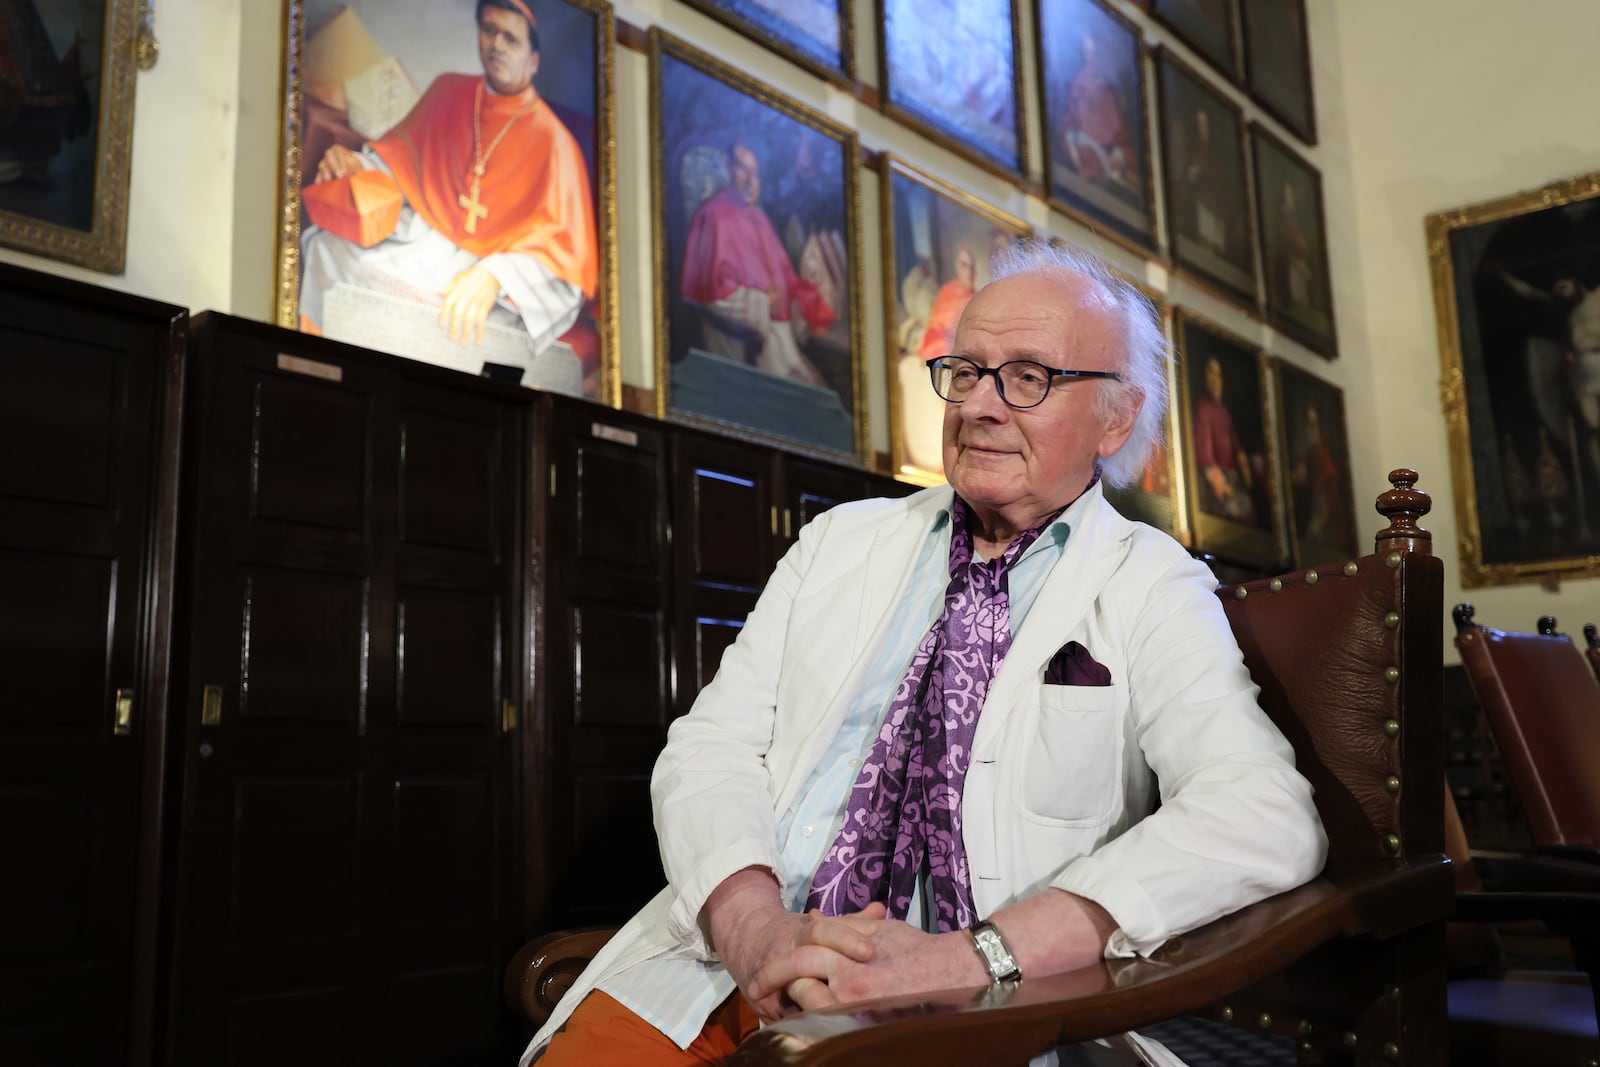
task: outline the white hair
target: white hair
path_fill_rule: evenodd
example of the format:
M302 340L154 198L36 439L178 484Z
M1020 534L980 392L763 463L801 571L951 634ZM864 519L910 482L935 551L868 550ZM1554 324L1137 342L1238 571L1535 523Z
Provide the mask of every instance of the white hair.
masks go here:
M994 254L990 264L991 282L1018 275L1087 279L1102 290L1108 310L1122 330L1121 381L1096 380L1095 416L1103 420L1133 414L1133 430L1117 453L1100 461L1101 478L1112 487L1126 487L1139 479L1153 450L1162 443L1169 399L1168 375L1173 356L1154 304L1139 288L1090 251L1074 245L1032 239L1019 241Z

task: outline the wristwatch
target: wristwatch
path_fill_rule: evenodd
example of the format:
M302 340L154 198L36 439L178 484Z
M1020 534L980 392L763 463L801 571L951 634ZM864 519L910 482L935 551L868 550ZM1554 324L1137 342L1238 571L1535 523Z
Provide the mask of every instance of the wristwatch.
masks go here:
M976 950L987 966L994 984L1020 981L1022 977L1020 967L998 930L991 921L984 920L969 930Z

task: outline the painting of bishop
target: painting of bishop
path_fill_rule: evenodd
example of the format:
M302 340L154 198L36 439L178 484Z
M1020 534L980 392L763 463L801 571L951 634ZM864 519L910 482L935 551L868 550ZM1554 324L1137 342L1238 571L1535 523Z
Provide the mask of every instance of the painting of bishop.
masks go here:
M301 200L304 209L297 318L301 329L468 371L577 395L596 395L600 388L599 282L601 253L596 225L596 12L557 0L452 0L444 3L308 0Z

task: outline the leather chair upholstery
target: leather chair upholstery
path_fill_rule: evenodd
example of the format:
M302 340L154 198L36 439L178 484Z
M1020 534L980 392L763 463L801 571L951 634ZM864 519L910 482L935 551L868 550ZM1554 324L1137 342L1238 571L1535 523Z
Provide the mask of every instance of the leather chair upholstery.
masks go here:
M1359 1058L1428 1065L1446 1063L1444 919L1453 905L1452 867L1443 855L1441 685L1442 566L1415 520L1429 509L1428 496L1414 489L1415 472L1400 470L1377 506L1391 523L1377 538L1375 554L1342 564L1218 589L1267 711L1294 746L1298 765L1311 781L1330 842L1329 862L1319 879L1175 939L1148 959L1110 960L1066 974L1030 979L1012 988L967 990L893 999L793 1016L750 1037L734 1059L734 1064L837 1064L883 1062L1019 1064L1052 1047L1145 1026L1177 1015L1201 1013L1249 1028L1294 1035L1303 1062L1354 1063ZM505 993L512 1007L539 1022L607 933L541 937L508 965Z

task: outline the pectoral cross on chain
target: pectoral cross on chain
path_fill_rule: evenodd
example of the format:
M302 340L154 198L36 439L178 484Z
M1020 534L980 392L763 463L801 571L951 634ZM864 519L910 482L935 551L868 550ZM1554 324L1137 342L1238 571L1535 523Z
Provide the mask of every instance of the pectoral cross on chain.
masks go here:
M463 194L458 197L458 203L466 212L465 232L469 234L475 234L478 220L487 217L488 210L479 200L481 172L474 174L471 184L470 196Z

